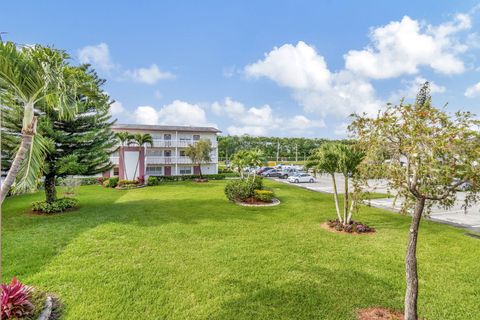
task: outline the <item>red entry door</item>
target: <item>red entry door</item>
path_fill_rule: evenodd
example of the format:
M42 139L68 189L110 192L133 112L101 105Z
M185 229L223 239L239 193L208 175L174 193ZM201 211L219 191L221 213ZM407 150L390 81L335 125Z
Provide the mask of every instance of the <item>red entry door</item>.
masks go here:
M193 174L195 175L199 175L200 173L200 166L196 165L198 166L194 166L193 168L194 170Z
M171 176L171 166L165 166L164 169L164 175L167 176Z

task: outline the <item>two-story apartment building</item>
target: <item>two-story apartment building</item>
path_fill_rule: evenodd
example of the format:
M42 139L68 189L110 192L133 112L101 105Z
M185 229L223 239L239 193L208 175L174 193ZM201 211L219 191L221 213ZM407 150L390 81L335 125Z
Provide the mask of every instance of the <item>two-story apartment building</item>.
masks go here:
M141 133L147 133L151 135L153 139L153 146L138 146L134 145L124 146L119 146L118 150L111 155L111 160L114 166L109 172L105 172L103 176L119 176L120 179L126 179L133 180L140 177L182 175L198 174L200 170L199 166L193 165L191 161L185 154L186 147L199 141L207 139L211 141L213 149L210 163L203 163L201 167L202 174L214 174L218 173L218 154L217 135L220 131L217 128L209 127L173 126L151 125L119 124L112 127L113 132L128 132L132 134Z

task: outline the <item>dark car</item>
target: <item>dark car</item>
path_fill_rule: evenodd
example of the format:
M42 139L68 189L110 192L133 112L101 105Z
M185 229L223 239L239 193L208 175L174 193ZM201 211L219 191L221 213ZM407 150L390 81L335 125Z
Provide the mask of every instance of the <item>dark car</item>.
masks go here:
M275 169L271 167L263 167L259 169L259 171L258 169L256 173L259 174L261 174L269 170Z
M272 169L267 171L266 171L261 174L262 176L267 177L278 177L282 176L282 170L276 169Z

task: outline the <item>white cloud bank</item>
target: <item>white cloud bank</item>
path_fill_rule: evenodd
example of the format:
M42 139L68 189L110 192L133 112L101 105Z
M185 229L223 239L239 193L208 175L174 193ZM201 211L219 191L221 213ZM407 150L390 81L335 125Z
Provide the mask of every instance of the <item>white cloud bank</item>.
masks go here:
M418 73L420 66L428 66L439 73L450 74L462 73L465 69L464 63L458 55L466 51L467 46L458 42L455 38L456 33L472 28L470 18L467 14L459 14L451 21L438 26L426 25L422 26L421 22L406 16L400 21L394 21L384 26L372 30L370 36L371 44L362 50L351 50L344 56L346 69L365 76L376 79L383 79Z
M301 41L296 44L285 44L279 47L275 47L260 60L244 67L245 75L250 78L266 77L280 86L291 89L293 98L302 106L305 112L314 113L322 117L332 115L343 118L353 113L365 113L373 114L386 103L377 96L371 80L392 78L420 73L420 67L427 67L436 72L450 75L464 72L466 68L461 56L469 48L467 44L460 41L460 34L471 29L470 15L457 13L452 20L436 26L423 23L406 16L400 21L394 21L372 30L370 36L371 43L362 50L351 50L344 56L345 66L343 70L331 71L328 67L323 56L317 53L314 47ZM415 95L424 78L417 75L412 81L403 81L407 88L392 93L392 97L411 97ZM447 88L431 82L431 93L443 93Z
M314 128L325 127L323 121L319 121L311 120L302 115L297 115L291 118L287 118L276 115L273 109L268 105L247 108L244 104L228 97L222 102L214 102L211 106L211 110L217 115L229 118L234 123L227 128L227 133L234 135L242 135L246 134L254 136L263 136L272 134L272 131L278 132L283 130L298 135L305 133Z
M97 45L86 46L82 48L78 51L78 58L81 64L90 64L103 71L108 71L114 68L114 65L111 58L108 45L105 43L101 43Z
M113 63L109 48L106 43L101 43L99 44L86 46L80 49L77 54L80 63L86 63L90 64L95 68L101 71L108 72L115 70L120 73L119 80L126 77L134 81L151 85L155 84L161 80L172 79L176 78L174 74L170 72L160 70L160 69L156 64L152 64L148 67L132 69L133 70L126 70L122 71L122 67Z
M175 100L175 101L158 109L151 106L138 106L134 112L135 122L139 124L162 125L179 125L202 126L216 126L215 124L208 122L205 110L196 104L191 104L185 101Z
M175 75L169 72L161 71L156 64L153 64L147 68L140 68L132 70L127 70L126 75L131 78L135 81L151 85L156 84L159 80L170 79L175 78Z
M480 96L480 82L477 83L467 88L464 94L465 96L469 98L473 98L479 96Z

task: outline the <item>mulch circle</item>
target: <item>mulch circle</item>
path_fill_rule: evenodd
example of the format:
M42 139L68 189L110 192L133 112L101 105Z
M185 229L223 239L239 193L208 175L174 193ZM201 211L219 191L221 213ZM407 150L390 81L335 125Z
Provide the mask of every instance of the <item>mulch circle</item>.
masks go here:
M378 307L370 307L372 308L361 309L357 310L357 320L404 320L404 316L401 312L386 308Z
M325 222L321 224L321 228L330 232L339 234L358 235L373 235L377 232L376 231L368 232L364 232L360 233L356 232L351 232L339 231L334 228L330 227L327 222Z
M243 202L235 202L238 204L242 206L260 207L275 206L280 204L280 201L277 199L276 198L272 199L272 202L268 202L260 201L254 198L250 198Z

